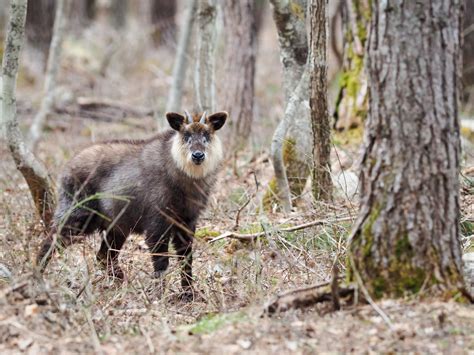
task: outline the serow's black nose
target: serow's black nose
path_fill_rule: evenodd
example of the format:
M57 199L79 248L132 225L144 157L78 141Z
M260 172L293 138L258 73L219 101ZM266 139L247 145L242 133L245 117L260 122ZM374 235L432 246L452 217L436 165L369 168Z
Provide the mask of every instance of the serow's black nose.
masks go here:
M192 159L195 164L201 164L205 157L205 154L203 152L199 151L196 151L192 153Z

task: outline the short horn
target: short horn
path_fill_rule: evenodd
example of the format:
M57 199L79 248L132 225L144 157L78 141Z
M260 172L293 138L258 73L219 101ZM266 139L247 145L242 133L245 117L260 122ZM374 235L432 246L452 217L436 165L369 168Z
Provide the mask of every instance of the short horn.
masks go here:
M187 124L189 124L193 123L193 121L192 117L189 112L185 110L185 112L187 120Z
M205 124L206 112L205 110L201 117L199 123L204 124Z

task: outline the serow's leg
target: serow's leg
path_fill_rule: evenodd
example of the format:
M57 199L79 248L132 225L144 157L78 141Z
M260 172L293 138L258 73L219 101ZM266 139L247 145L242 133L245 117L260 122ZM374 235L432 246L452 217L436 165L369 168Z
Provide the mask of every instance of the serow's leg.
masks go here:
M188 231L183 231L182 229L176 228L173 239L173 243L176 249L176 254L180 257L181 261L181 283L183 290L183 298L186 300L191 300L194 298L192 284L193 279L192 276L192 247L194 236L195 226L191 226Z
M154 269L154 278L161 278L164 274L168 267L169 263L168 247L169 241L169 231L165 230L163 232L150 235L146 237L146 242L149 248L152 255L152 261Z
M36 258L36 264L39 268L40 272L43 273L50 261L54 253L59 249L65 249L71 245L78 242L82 240L82 238L75 235L70 234L69 230L65 230L61 231L61 235L57 233L56 228L53 227L46 237L41 246Z
M118 259L120 251L124 244L128 236L119 232L111 231L103 237L99 251L97 255L97 259L102 266L106 269L109 275L118 279L123 280L125 275L118 263Z

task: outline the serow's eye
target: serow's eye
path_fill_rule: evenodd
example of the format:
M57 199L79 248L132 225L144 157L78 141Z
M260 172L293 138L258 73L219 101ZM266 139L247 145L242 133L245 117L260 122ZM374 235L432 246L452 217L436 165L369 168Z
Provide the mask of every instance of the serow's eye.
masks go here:
M207 133L204 133L203 138L204 142L208 142L210 141L210 137L209 133L205 132Z
M184 140L187 142L189 142L191 138L191 134L187 132L185 133L184 134Z

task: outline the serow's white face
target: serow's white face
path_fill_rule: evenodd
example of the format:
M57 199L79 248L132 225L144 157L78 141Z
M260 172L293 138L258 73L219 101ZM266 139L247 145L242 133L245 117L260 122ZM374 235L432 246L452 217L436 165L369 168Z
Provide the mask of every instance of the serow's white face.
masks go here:
M215 132L223 126L228 116L227 112L219 112L209 116L204 113L200 115L196 115L192 116L186 112L186 117L176 113L167 113L167 118L170 126L179 132L173 137L171 152L174 160L179 168L190 177L198 179L202 178L215 171L218 167L223 157L223 149L221 141Z

